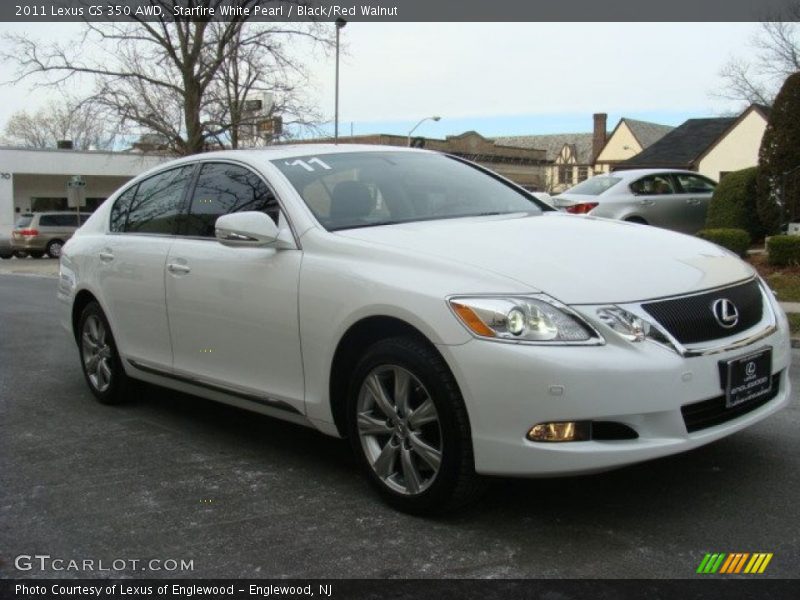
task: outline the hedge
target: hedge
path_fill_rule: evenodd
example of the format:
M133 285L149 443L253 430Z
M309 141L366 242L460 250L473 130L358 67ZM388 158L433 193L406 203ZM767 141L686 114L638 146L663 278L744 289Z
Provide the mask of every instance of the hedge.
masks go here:
M735 253L743 258L746 257L751 241L750 234L746 231L742 229L730 228L718 228L714 229L704 229L697 233L697 237L704 239L717 244Z
M779 235L768 238L766 246L768 255L768 261L771 265L778 266L796 266L800 265L800 236L794 235Z
M756 206L757 192L757 167L752 167L730 173L723 177L714 192L709 204L706 222L706 228L711 229L730 228L747 230L752 240L762 239L766 233L758 215Z

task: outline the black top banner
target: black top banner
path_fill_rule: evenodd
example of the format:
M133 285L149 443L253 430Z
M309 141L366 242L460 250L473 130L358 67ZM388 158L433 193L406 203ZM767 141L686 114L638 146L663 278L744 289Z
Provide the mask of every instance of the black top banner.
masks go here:
M10 0L0 3L0 20L9 22L125 21L130 20L153 21L194 20L315 21L408 22L725 22L748 21L796 21L800 15L800 0L669 0L570 0L564 1L542 0L224 0Z

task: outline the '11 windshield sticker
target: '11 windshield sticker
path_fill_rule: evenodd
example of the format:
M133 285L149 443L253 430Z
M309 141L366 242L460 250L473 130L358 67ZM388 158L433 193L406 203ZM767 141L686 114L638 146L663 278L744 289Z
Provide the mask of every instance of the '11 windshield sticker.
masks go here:
M303 168L309 172L314 172L315 170L314 166L315 164L322 168L326 170L331 170L331 167L317 157L314 157L306 161L298 159L291 162L286 161L284 165L291 166L298 166Z

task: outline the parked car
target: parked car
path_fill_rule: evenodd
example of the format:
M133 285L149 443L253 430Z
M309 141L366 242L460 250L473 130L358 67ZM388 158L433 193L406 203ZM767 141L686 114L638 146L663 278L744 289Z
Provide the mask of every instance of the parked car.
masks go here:
M331 435L348 437L365 475L389 503L411 513L447 510L474 499L486 475L549 476L600 471L692 449L751 426L789 403L789 326L772 293L751 266L714 244L668 231L563 214L544 205L517 186L467 160L422 150L373 146L289 145L267 149L218 152L183 158L158 167L128 183L103 204L63 248L57 293L64 325L77 343L87 386L100 402L115 404L134 392L133 380L142 380L309 426Z
M597 175L582 182L555 197L556 205L573 214L584 214L655 226L686 233L693 234L704 228L708 205L716 185L714 181L692 171L646 169L625 171L615 171L606 175Z
M91 213L61 212L41 212L39 213L25 213L19 217L12 232L11 245L13 249L19 252L24 252L35 258L40 258L46 254L53 258L58 258L65 242L71 238L74 233L89 217Z

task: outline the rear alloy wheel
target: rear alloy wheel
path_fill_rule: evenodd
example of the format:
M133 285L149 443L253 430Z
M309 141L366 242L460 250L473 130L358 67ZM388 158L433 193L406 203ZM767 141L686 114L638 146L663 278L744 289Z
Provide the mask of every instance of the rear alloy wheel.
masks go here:
M47 245L46 250L46 254L50 257L56 259L60 257L63 245L63 241L59 240L51 240Z
M390 504L403 511L419 514L440 512L469 503L484 487L481 479L475 474L470 431L467 415L457 385L443 360L429 345L409 336L380 341L369 348L355 370L348 399L348 432L353 449L370 481Z
M126 400L125 389L129 381L123 369L115 343L107 320L102 310L97 302L93 301L84 308L79 323L79 330L78 345L84 374L87 382L92 392L99 401L106 404L116 404Z

